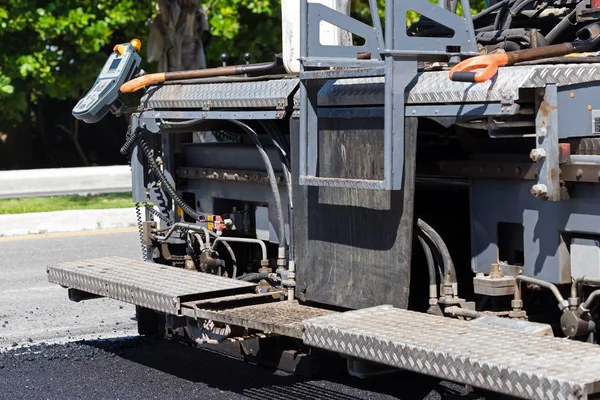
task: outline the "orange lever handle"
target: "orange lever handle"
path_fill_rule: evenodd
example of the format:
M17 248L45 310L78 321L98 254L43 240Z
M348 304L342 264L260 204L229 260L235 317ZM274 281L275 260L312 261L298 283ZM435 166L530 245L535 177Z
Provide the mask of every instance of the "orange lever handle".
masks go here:
M128 93L137 91L147 86L164 82L166 78L164 72L162 73L157 73L145 75L126 82L119 88L122 93Z
M450 79L454 81L478 83L482 83L487 81L496 75L499 67L507 65L509 62L509 56L505 53L497 53L499 54L494 54L478 56L465 60L453 67L450 72ZM472 72L479 69L481 71Z

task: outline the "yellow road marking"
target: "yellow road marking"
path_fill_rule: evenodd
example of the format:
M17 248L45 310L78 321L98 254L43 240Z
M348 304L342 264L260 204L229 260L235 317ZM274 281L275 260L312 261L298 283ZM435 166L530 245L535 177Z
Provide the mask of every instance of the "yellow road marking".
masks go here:
M123 229L103 230L91 231L71 232L48 234L29 235L23 236L4 237L0 237L0 242L13 241L29 240L38 239L57 238L64 237L74 237L96 235L100 235L120 233L137 232L138 228L121 228Z

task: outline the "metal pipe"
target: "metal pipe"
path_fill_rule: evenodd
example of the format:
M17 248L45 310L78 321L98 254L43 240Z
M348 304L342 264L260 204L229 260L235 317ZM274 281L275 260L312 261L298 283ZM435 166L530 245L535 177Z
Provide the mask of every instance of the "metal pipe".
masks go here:
M453 316L459 316L471 318L477 318L485 315L485 314L472 310L470 310L455 306L451 306L444 309L445 312Z
M214 241L212 245L212 249L215 250L218 243L223 242L236 242L241 243L256 244L260 245L263 255L262 259L267 261L267 250L266 246L264 242L258 239L247 238L229 237L217 237Z
M223 240L221 242L228 251L232 259L233 265L232 278L236 279L237 273L237 260L235 255L231 247L227 242L227 241ZM219 236L213 232L208 230L209 229L205 229L205 234L208 233L210 237L211 236L215 238L219 238ZM210 239L208 243L210 244Z
M128 93L137 91L147 86L153 85L165 82L189 79L206 78L239 75L263 73L273 70L283 65L283 61L281 57L277 56L276 60L272 62L229 66L214 68L194 70L164 72L144 75L124 83L120 88L121 93Z
M185 223L177 222L179 223L174 223L169 229L164 236L159 236L157 235L155 236L156 240L167 240L173 234L176 229L182 229L180 228L191 230L196 232L205 230L206 228L201 226L197 224Z
M564 299L562 295L556 286L552 283L535 278L523 275L519 275L515 277L515 289L514 300L518 301L522 300L521 296L521 292L520 283L524 282L537 285L545 288L550 290L556 298L559 304L558 306L561 311L568 306L568 301Z
M580 297L579 294L579 285L583 284L584 285L593 286L598 285L596 286L600 286L600 278L592 278L584 276L583 277L577 278L573 280L571 287L571 297L573 298Z
M600 290L594 290L582 305L583 308L590 311L592 303L600 296Z
M590 163L597 164L595 163L600 163L600 156L596 155L571 155L570 157L570 161L573 162Z

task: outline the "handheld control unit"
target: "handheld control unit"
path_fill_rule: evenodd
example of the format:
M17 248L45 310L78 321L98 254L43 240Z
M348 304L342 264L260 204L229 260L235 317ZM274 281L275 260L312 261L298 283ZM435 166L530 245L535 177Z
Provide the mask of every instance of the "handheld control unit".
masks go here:
M87 123L94 123L100 121L110 110L114 113L118 112L123 106L122 102L119 98L119 94L120 86L131 79L138 73L141 61L141 58L138 53L142 43L137 39L133 39L130 43L121 44L114 47L114 51L110 56L102 69L91 90L77 103L72 112L73 116Z

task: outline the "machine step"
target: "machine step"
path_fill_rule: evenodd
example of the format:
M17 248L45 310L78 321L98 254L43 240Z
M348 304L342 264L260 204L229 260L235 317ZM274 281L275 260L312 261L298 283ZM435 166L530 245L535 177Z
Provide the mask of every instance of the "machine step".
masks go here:
M591 394L600 392L600 346L566 339L535 335L454 319L444 318L395 308L391 306L379 306L349 312L332 314L304 321L303 342L308 345L383 364L522 398L537 399L588 399Z
M218 276L147 262L120 257L106 257L102 258L57 264L48 266L47 271L49 281L69 288L126 302L175 315L181 315L181 303L217 297L230 296L255 292L256 284Z
M302 337L303 322L308 319L335 313L334 311L302 305L295 301L276 301L266 303L249 305L243 304L235 306L225 303L221 306L217 305L209 306L205 303L194 308L194 315L184 314L200 319L205 319L262 331L301 339ZM186 303L187 308L190 303Z

